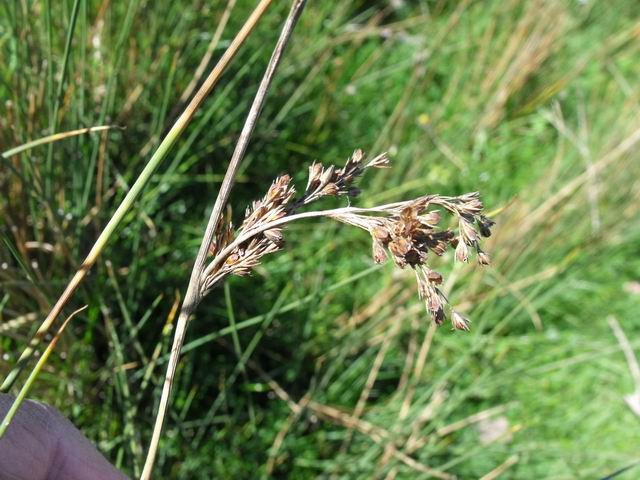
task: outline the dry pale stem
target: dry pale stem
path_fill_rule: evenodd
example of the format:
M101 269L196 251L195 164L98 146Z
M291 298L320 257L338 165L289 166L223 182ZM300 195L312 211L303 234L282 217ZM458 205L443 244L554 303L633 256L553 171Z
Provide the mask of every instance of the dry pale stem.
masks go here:
M295 0L292 6L270 60L247 117L213 208L194 264L177 325L158 412L156 416L153 434L141 478L145 480L150 479L153 468L164 421L167 412L174 377L190 317L202 298L203 271L210 247L216 234L223 210L229 196L237 170L244 155L256 123L265 101L267 93L290 37L307 0Z

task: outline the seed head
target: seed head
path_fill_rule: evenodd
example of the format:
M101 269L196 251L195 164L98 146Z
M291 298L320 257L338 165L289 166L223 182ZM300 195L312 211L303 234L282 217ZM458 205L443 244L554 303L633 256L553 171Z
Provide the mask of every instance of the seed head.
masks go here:
M429 267L429 252L441 257L450 249L455 249L455 260L467 263L472 249L476 251L478 264L489 265L490 256L481 250L480 238L490 236L494 222L482 214L483 206L476 191L456 197L426 195L413 200L367 209L340 209L329 211L326 215L343 223L368 231L372 239L372 253L375 263L384 263L389 256L399 268L409 267L415 271L419 295L432 321L439 326L445 321L445 311L451 311L450 320L455 329L469 331L469 320L451 308L447 299L438 286L443 283L443 276ZM259 264L262 257L283 248L283 223L271 227L272 222L294 214L299 208L326 196L343 196L356 197L361 193L355 182L367 168L388 168L389 160L385 153L365 163L365 154L360 150L356 150L341 168L314 162L309 167L309 176L304 194L294 202L295 191L289 175L282 175L274 181L263 198L253 202L247 211L236 236L246 240L234 240L233 228L230 221L220 221L209 250L215 258L224 249L230 251L225 258L214 262L203 281L202 291L206 293L228 275L247 275ZM457 218L457 232L439 226L441 215L435 206Z

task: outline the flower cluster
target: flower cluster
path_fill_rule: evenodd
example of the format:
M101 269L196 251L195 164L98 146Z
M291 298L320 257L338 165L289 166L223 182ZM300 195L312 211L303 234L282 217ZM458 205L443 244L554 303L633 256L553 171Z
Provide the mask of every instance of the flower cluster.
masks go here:
M339 215L334 218L341 221L367 230L372 237L373 255L375 263L383 263L389 256L399 268L411 267L415 271L419 296L423 300L432 320L439 326L445 321L445 308L449 306L451 313L450 319L455 329L468 330L468 320L450 307L448 300L439 287L443 281L442 275L429 267L427 262L430 252L441 257L451 246L455 251L456 260L464 262L468 261L470 248L476 249L478 264L487 265L490 257L480 249L479 237L489 237L494 222L483 215L478 193L474 192L457 197L447 197L434 195L422 197L413 201L376 208L376 213L382 211L386 216L372 216L358 212ZM440 211L431 209L432 206L440 206L458 218L458 235L449 229L441 229L438 225L441 219ZM478 225L477 231L474 224Z
M378 156L365 164L363 162L365 156L362 150L357 149L347 161L344 167L338 169L333 165L326 167L317 162L313 162L309 168L308 182L301 203L305 205L310 203L324 196L335 196L346 195L350 197L357 197L360 193L360 189L355 186L354 182L356 178L362 175L367 168L385 168L389 166L389 161L386 153Z
M354 184L356 179L369 167L384 168L389 165L387 155L383 154L366 163L363 162L365 157L361 150L356 150L341 169L332 165L325 167L315 161L309 169L309 178L304 194L296 201L292 201L295 191L289 175L282 175L274 181L263 199L254 202L245 212L245 218L238 231L236 238L243 237L253 231L258 232L245 242L237 246L214 268L208 268L201 287L201 293L205 294L213 288L226 276L230 274L242 276L248 275L264 255L278 251L283 247L282 227L264 229L263 227L283 218L292 215L300 208L326 196L338 196L347 195L354 198L360 192ZM214 258L228 246L233 239L233 228L229 219L225 222L221 220L209 250L210 255Z
M357 149L341 169L331 165L327 168L316 162L309 167L309 178L303 195L297 200L293 200L295 192L288 175L281 176L272 184L264 198L256 202L246 211L245 218L234 240L231 222L221 222L209 251L215 259L206 271L202 289L205 294L228 274L248 275L264 255L278 251L283 247L282 230L284 223L308 216L325 216L368 231L372 238L373 259L380 264L390 258L400 268L409 267L414 270L418 286L418 293L434 323L440 325L445 321L447 308L452 327L461 330L469 330L469 320L453 309L439 286L443 283L443 276L429 267L428 262L430 254L441 256L450 248L454 250L456 261L467 262L472 249L476 251L478 264L487 265L490 257L480 248L480 238L490 236L494 222L482 214L483 206L476 191L457 197L430 195L413 200L370 208L346 208L295 215L299 208L326 196L357 196L360 191L355 185L355 180L368 168L387 168L389 163L387 156L383 154L366 163L364 153ZM457 218L457 233L450 229L440 227L441 212L433 207L440 207ZM218 258L224 251L224 258Z
M201 290L204 294L212 289L219 281L229 274L244 276L248 275L254 267L258 265L263 256L280 250L284 244L281 227L274 227L263 231L253 236L246 242L234 248L231 252L218 267L208 274L204 280ZM256 201L246 210L244 220L240 227L239 234L258 229L280 219L288 214L288 205L295 194L295 190L288 175L282 175L273 182L266 194L261 200ZM214 257L230 244L233 239L233 228L230 221L220 221L214 239L209 249L209 253Z

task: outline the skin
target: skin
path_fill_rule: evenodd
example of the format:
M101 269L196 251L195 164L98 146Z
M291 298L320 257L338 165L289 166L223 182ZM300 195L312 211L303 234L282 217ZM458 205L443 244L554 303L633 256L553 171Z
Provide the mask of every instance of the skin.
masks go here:
M4 437L0 439L0 480L79 480L83 479L106 480L126 480L126 477L111 465L71 422L50 406L29 400L24 402L7 431ZM13 400L10 395L0 394L0 418L4 417Z

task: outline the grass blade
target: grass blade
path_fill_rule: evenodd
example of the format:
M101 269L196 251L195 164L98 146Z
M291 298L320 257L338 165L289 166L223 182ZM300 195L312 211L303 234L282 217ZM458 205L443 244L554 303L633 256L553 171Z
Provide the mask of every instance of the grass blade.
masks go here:
M273 0L261 0L191 101L169 131L124 198L99 236L85 259L68 284L64 291L43 322L0 387L0 391L5 392L11 388L20 372L33 353L35 348L53 323L97 259L112 235L156 169L184 130L199 107L217 83L221 75Z
M0 424L0 439L4 435L11 422L43 367L54 349L62 334L72 318L89 306L85 306L74 311L65 321L61 326L45 350L27 379L4 418Z
M90 127L63 132L46 136L36 140L31 141L5 151L0 154L2 158L7 159L13 156L34 148L38 146L55 142L68 138L80 135L87 133L98 132L115 128L124 128L122 127L107 125Z

